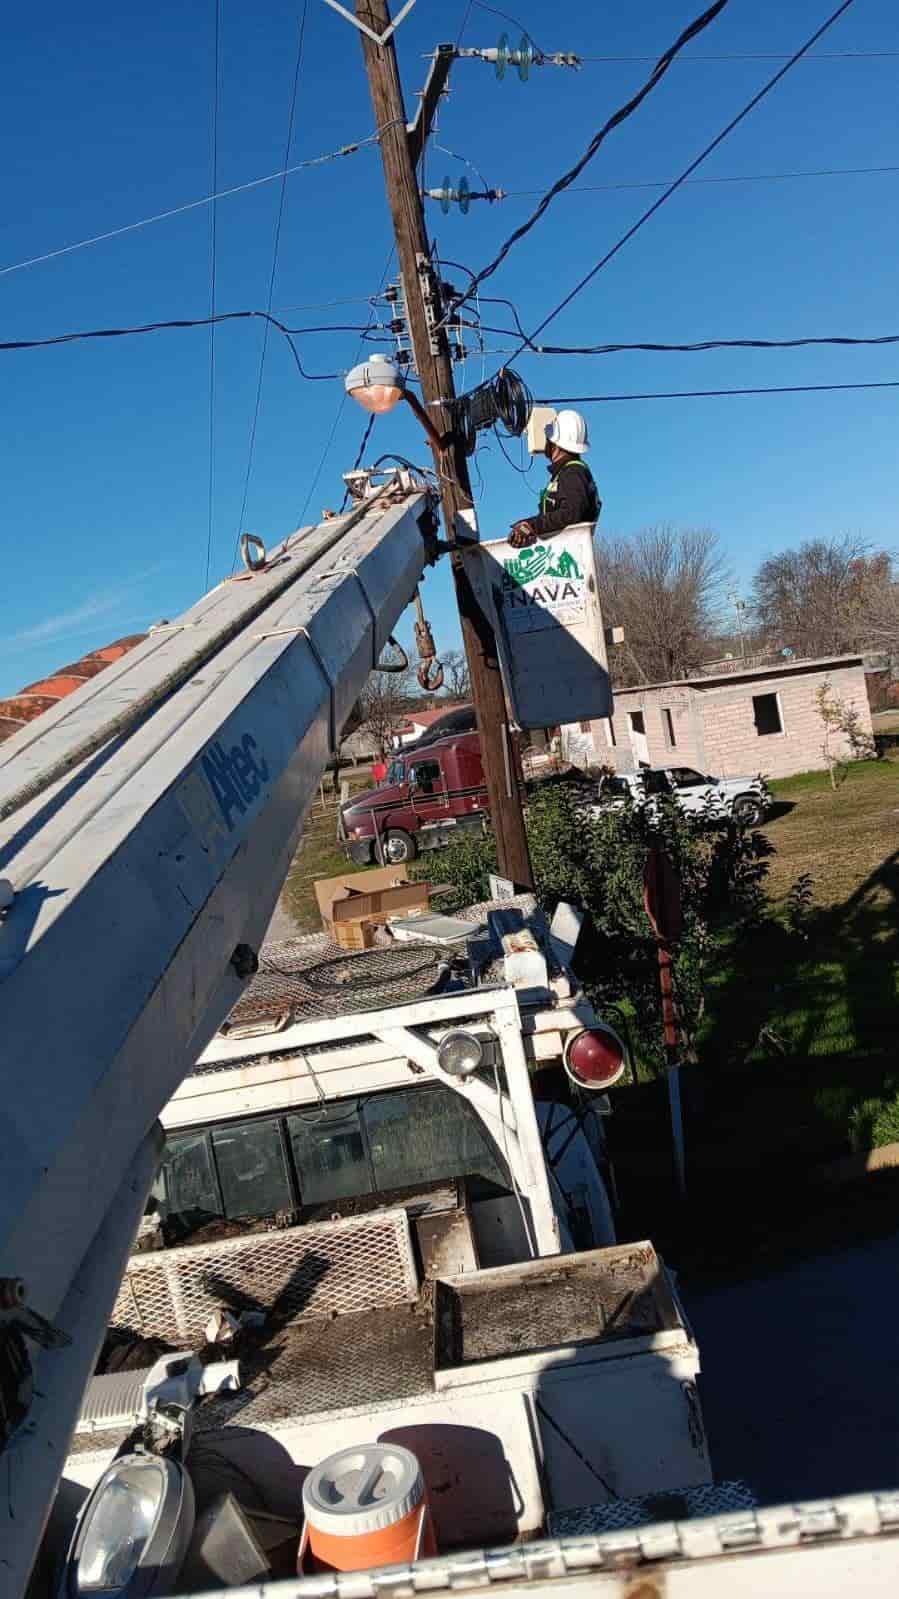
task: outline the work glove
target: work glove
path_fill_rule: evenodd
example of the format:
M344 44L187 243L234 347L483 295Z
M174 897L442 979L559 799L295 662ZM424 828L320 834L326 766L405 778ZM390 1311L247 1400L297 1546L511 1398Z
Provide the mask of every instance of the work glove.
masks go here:
M537 542L539 537L527 520L522 520L514 523L509 536L509 543L515 548L524 548Z

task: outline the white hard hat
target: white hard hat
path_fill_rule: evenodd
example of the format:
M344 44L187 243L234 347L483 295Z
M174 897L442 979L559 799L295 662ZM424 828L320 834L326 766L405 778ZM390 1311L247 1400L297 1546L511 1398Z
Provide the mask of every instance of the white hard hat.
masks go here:
M586 421L578 411L567 409L559 411L554 421L548 424L545 429L547 441L571 453L582 455L588 452L590 446Z

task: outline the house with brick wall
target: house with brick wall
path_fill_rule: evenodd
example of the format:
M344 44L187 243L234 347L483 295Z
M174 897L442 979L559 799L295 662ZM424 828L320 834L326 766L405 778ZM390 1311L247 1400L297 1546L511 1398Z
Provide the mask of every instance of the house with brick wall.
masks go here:
M721 777L762 773L770 779L826 767L822 749L824 730L816 700L819 688L827 682L833 695L858 711L860 731L873 733L861 654L781 663L666 683L614 690L614 717L588 724L596 763L627 771L644 763L654 766L689 766ZM836 755L852 753L835 738L831 741Z

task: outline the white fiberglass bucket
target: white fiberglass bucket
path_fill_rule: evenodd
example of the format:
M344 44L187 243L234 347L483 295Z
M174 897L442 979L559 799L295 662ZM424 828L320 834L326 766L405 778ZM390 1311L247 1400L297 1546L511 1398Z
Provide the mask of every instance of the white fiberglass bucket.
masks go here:
M465 548L464 562L477 598L495 628L505 689L515 719L521 728L541 728L609 717L613 711L603 618L600 608L592 524L580 523L525 549L516 549L506 540L485 541Z

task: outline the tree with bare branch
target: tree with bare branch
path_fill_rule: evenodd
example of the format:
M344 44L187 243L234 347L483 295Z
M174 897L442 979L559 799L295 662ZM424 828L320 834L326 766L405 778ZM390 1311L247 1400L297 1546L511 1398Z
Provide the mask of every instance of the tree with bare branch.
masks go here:
M606 624L624 628L624 647L616 653L616 678L623 686L683 678L696 671L708 652L708 643L719 623L725 571L717 534L709 529L679 529L665 523L642 530L630 537L614 536L597 540L600 592Z
M851 652L872 647L895 649L899 644L899 586L894 578L892 558L886 551L874 551L857 535L845 534L838 537L813 539L766 559L759 568L753 584L753 600L758 624L773 648L789 647L797 656L818 656Z
M467 658L463 650L449 650L441 653L440 658L444 671L445 684L450 698L455 701L465 701L471 698L471 685Z
M367 731L383 759L393 750L393 737L406 718L417 688L414 666L410 666L402 672L373 671L370 675L354 710L353 723Z

